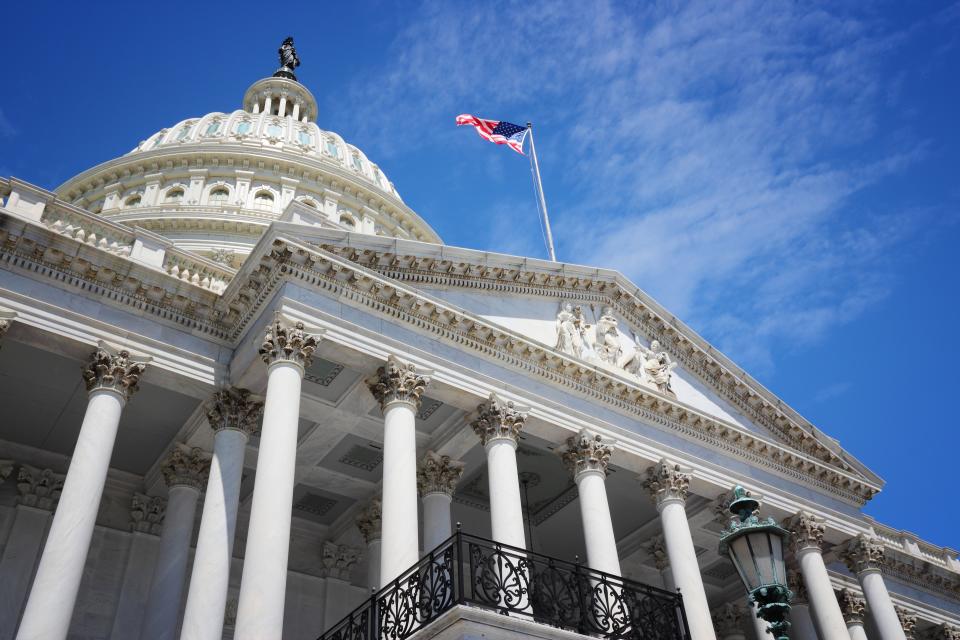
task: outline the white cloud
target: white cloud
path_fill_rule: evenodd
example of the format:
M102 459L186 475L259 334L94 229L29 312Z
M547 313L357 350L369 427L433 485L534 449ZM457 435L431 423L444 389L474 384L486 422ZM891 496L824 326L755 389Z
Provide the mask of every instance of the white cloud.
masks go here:
M407 132L383 124L379 114L391 112L391 121L437 120L478 105L537 115L561 131L551 140L537 137L541 154L555 162L567 190L565 199L550 198L561 259L619 269L744 364L770 370L772 348L814 342L833 326L851 320L889 293L891 282L888 255L919 224L908 214L874 216L851 208L851 197L915 161L924 151L923 143L901 133L895 154L867 146L879 134L878 110L889 101L891 89L882 77L881 60L906 36L886 32L866 18L832 5L716 1L675 6L668 3L629 8L605 3L545 3L509 2L475 7L432 2L406 14L416 21L401 29L392 47L392 62L382 75L359 80L353 92L355 126L385 154L432 143L430 128ZM511 243L520 249L540 243L535 238Z

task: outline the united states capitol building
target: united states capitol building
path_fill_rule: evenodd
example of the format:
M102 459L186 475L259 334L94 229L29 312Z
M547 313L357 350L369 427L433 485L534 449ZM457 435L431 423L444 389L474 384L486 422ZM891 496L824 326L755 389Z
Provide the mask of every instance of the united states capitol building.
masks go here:
M617 271L446 246L372 159L322 124L314 95L295 79L296 54L286 42L278 72L249 86L235 109L188 118L150 136L128 153L83 172L51 191L9 176L0 182L0 639L366 640L651 639L736 640L771 637L747 597L746 571L718 549L733 486L740 485L786 530L784 580L792 594L789 637L798 640L957 640L960 636L960 564L954 551L871 519L861 509L883 488L883 480Z

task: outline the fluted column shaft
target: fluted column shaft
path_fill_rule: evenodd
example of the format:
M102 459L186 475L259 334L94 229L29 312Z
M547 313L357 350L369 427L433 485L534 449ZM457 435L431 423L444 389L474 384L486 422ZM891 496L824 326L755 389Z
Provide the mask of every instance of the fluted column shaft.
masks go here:
M84 568L109 467L122 410L129 396L135 392L145 364L132 362L127 351L113 352L101 347L95 354L83 373L89 394L87 407L64 484L59 504L54 515L17 636L18 640L63 640L67 635Z
M566 450L563 455L563 459L573 474L578 490L581 517L586 547L588 565L593 569L619 576L621 571L609 504L605 484L607 466L612 453L612 446L599 436L584 430L577 436L568 438Z
M861 535L850 541L841 555L860 583L869 613L873 618L880 640L907 640L882 576L880 568L884 559L884 545L877 539Z
M200 493L199 486L183 483L170 486L165 516L161 534L157 562L155 567L140 636L142 640L169 640L176 636L179 613L194 524L194 520Z
M262 640L282 637L296 461L296 454L302 377L316 346L316 337L305 334L302 322L291 326L278 318L271 326L260 352L268 367L267 387L256 474L238 604L235 640Z
M675 586L681 591L692 640L716 640L707 599L684 506L689 484L689 475L680 472L678 466L669 464L665 459L650 469L645 484L656 502L662 523L663 533Z
M366 381L369 389L380 404L384 419L383 489L382 495L380 577L380 586L387 585L413 566L419 559L419 548L416 440L415 422L423 391L430 379L417 373L415 366L390 356L382 367Z

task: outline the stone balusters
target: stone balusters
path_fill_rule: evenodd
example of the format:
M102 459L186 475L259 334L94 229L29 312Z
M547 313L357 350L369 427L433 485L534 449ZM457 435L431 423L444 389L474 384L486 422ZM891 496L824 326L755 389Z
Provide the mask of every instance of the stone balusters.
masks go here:
M65 477L48 469L40 469L27 465L20 465L15 476L18 493L13 522L0 558L0 575L4 576L0 583L0 638L12 638L29 592L31 578L42 549L44 536L60 497ZM3 460L0 464L0 477L8 477L13 473L13 461Z
M837 599L843 615L851 640L867 640L867 636L865 632L864 623L865 610L866 606L865 601L849 589L843 589L837 593Z
M374 375L366 380L368 388L380 405L384 421L383 483L382 506L382 546L380 564L381 587L388 584L414 565L419 559L415 421L423 393L430 379L418 373L415 366L390 356Z
M286 589L301 390L303 376L317 346L318 336L308 334L302 322L291 322L278 315L269 326L259 352L267 368L267 386L250 518L248 528L234 640L256 640L281 637Z
M746 640L746 635L743 626L743 618L744 612L740 606L732 603L727 603L716 609L712 614L713 624L719 640Z
M884 558L884 547L879 539L862 534L849 541L840 554L851 572L855 574L860 583L869 612L872 617L879 636L879 640L907 640L881 573L881 568Z
M519 434L528 415L518 410L512 402L504 400L492 392L488 400L477 407L477 416L470 424L486 450L491 516L491 534L494 541L520 548L525 548L525 536L516 453Z
M380 586L381 527L382 517L381 500L373 499L357 516L355 523L367 546L367 560L368 564L367 585L371 590L377 590Z
M657 505L661 521L675 587L681 591L692 637L697 640L715 640L710 611L684 506L690 481L689 475L681 471L679 466L662 459L657 465L649 468L644 485Z
M232 558L245 448L249 437L259 429L264 407L262 401L255 399L247 389L225 388L215 393L206 407L207 420L214 433L214 445L193 566L182 628L182 638L193 640L218 640L222 637L228 593L230 567Z
M825 530L824 520L808 512L802 511L783 522L783 526L791 533L790 545L797 562L810 605L812 616L821 635L831 638L842 638L846 633L846 626L839 606L823 559L821 547Z
M451 506L453 494L464 470L464 464L447 456L428 451L420 463L417 473L417 482L423 508L423 540L424 554L429 553L452 535Z
M173 450L160 466L168 488L166 511L160 536L159 552L152 579L146 610L141 628L140 640L173 640L176 636L196 511L201 489L206 484L210 463L210 456L201 449L175 443Z
M563 461L571 472L578 488L580 509L587 554L587 564L593 569L620 576L621 570L605 483L608 463L613 451L611 443L584 429L580 434L567 439L566 448L562 454Z
M55 515L52 521L17 637L21 640L63 640L67 635L96 520L123 407L137 389L146 366L145 362L136 361L127 350L115 350L101 344L81 373L88 392L88 403Z

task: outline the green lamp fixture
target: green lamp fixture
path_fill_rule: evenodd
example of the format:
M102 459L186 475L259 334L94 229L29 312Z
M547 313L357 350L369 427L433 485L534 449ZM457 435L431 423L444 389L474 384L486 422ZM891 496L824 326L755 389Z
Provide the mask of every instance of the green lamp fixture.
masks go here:
M748 593L749 598L757 607L757 616L768 623L768 631L778 640L788 640L790 601L793 595L787 586L784 556L784 545L790 534L771 518L760 518L758 512L760 504L744 487L736 486L733 490L733 497L728 509L736 516L721 533L719 551L720 555L729 555Z

